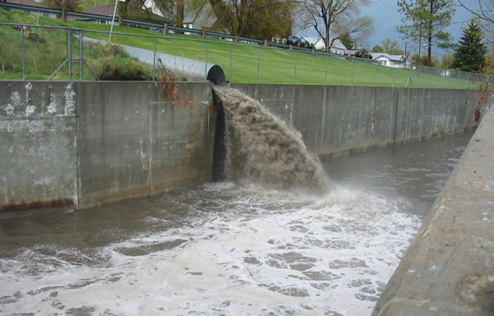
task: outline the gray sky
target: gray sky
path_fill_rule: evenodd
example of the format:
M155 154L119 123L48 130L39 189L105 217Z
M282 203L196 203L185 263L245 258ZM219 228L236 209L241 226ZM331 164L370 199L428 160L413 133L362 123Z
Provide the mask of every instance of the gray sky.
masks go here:
M368 40L368 44L365 48L371 49L375 44L380 44L383 39L389 38L399 41L400 45L403 50L405 49L405 40L402 40L400 36L401 34L397 32L397 27L403 24L401 21L402 16L398 11L397 0L372 0L369 6L361 8L361 15L368 15L374 18L375 28L375 32ZM445 30L452 34L454 43L457 43L462 35L462 26L472 16L469 12L460 7L456 7L456 13L453 18L450 26ZM418 51L417 44L413 43L408 40L407 49L416 52ZM315 31L308 30L299 32L301 35L314 36L316 35ZM444 51L437 48L433 48L433 52L440 57L443 55ZM471 2L473 6L477 1L470 0L465 2ZM455 5L458 5L455 0Z

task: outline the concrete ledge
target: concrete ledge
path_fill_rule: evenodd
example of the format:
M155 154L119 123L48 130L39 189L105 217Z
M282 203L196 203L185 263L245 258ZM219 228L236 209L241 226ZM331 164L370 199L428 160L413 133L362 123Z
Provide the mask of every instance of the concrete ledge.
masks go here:
M373 316L394 315L493 315L494 309L494 139L494 107L491 107L483 119L461 159L426 218L422 227L388 284L376 306Z

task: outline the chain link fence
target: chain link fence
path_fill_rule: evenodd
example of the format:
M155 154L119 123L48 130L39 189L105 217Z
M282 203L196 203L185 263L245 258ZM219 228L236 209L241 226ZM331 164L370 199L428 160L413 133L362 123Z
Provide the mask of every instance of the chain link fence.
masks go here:
M198 36L173 34L169 35L131 34L41 25L30 25L0 22L0 35L4 44L0 46L0 80L96 80L109 78L108 73L121 71L121 79L136 80L136 78L124 73L130 63L140 74L139 80L187 80L205 79L210 65L216 64L222 67L228 80L234 82L263 83L355 85L430 88L475 89L489 82L489 77L480 74L430 67L400 65L396 68L380 65L377 61L298 48L288 49L218 39L203 39ZM128 54L135 58L123 58ZM107 43L111 40L112 46Z

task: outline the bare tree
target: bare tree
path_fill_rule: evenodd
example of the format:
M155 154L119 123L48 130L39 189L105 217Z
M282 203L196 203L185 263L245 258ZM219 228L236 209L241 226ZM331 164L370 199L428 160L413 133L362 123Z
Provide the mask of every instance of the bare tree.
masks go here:
M214 24L215 16L210 4L210 0L153 0L148 2L153 5L154 9L159 11L164 18L175 25L182 26L186 23L198 20L210 22L212 23L208 23L208 27Z
M372 17L368 16L363 16L355 18L343 18L335 28L336 32L332 41L333 44L335 39L340 39L345 34L351 34L352 38L355 42L356 48L363 48L368 45L367 41L368 37L374 33L375 31L374 21Z
M292 11L295 6L295 0L210 0L214 12L218 19L220 25L227 29L230 34L260 39L268 39L276 35L287 36L290 34L293 21Z
M483 22L482 25L484 33L489 37L489 41L494 42L494 2L491 0L477 0L477 5L473 5L470 0L468 6L465 0L458 0L459 5L470 12L470 13L478 18Z
M324 42L325 50L329 51L333 45L334 41L347 34L351 36L356 42L361 41L374 32L374 28L373 19L367 16L360 17L360 6L369 5L369 0L299 0L299 8L301 16L301 29L314 28Z
M75 11L79 6L79 1L77 0L45 0L42 2L48 6L48 7L53 8L60 9L62 12L62 19L65 23L67 19L66 14L67 11Z
M387 53L393 55L401 55L405 52L399 47L399 44L397 40L387 38L381 41L381 45L376 45L373 50L374 52L378 52Z
M118 7L119 12L119 16L126 18L129 18L139 20L152 20L153 16L152 9L146 6L146 0L124 0L123 2L119 2Z

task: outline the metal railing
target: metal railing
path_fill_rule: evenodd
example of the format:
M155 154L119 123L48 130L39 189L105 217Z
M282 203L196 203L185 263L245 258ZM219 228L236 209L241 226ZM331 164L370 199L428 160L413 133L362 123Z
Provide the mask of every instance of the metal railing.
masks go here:
M453 70L418 66L399 68L393 68L380 65L376 61L316 51L282 49L263 45L242 44L237 42L211 39L200 39L184 36L145 35L113 32L112 42L122 45L146 48L145 56L140 56L140 60L148 60L151 80L159 80L159 65L165 53L172 58L179 56L195 61L220 65L224 69L227 80L234 82L320 84L439 88L476 89L480 83L489 83L489 78L484 75ZM8 41L9 45L0 45L0 79L45 80L95 80L104 57L92 55L90 40L104 42L110 32L41 25L31 25L0 22L0 35L3 41ZM182 75L176 73L174 77L180 79ZM207 67L203 67L204 71L206 77ZM39 53L39 49L46 50Z
M181 34L188 33L201 36L204 35L209 38L224 39L246 43L257 44L264 44L266 41L236 36L222 33L209 31L205 31L198 29L187 28L151 22L129 19L125 18L121 18L122 23L125 25L143 27L161 32L163 32L166 27L168 32ZM0 2L0 7L7 9L23 10L29 12L35 12L43 14L61 16L62 14L62 10L58 9L49 8L4 2ZM100 22L112 22L113 18L112 16L101 15L74 11L66 11L66 16L82 19L87 19ZM273 42L269 42L269 46L285 48L289 45ZM116 20L117 22L120 16L116 16ZM294 47L294 49L302 49L304 48Z

